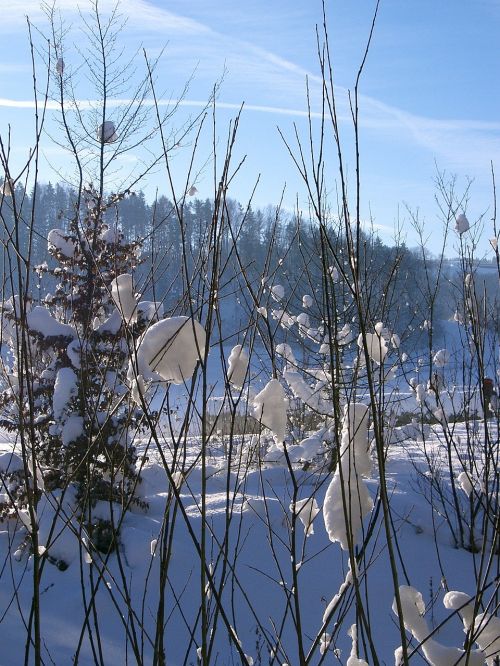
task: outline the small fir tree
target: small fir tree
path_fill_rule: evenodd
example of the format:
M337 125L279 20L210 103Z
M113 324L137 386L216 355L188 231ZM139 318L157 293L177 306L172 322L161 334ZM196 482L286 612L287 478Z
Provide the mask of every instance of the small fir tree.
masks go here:
M126 240L118 225L109 222L120 201L132 194L128 192L103 198L90 187L83 192L82 202L66 229L54 229L47 234L49 259L36 267L41 280L45 274L57 280L54 290L37 305L33 299L22 321L15 297L3 306L3 339L9 347L9 383L0 395L0 409L3 414L1 426L15 432L29 423L29 444L35 454L38 486L49 491L71 488L75 496L76 513L95 547L106 553L115 546L116 531L109 516L118 517L132 503L145 507L137 492L140 476L137 470L137 455L132 441L143 425L144 413L130 397L127 372L133 340L142 332L154 312L126 315L113 298L113 282L119 275L130 277L140 260L141 242ZM16 362L22 325L27 332L32 364L32 400L20 399ZM13 463L15 470L1 469L5 487L11 486L10 497L5 497L0 509L4 516L23 507L25 499L19 491L23 486L23 469Z

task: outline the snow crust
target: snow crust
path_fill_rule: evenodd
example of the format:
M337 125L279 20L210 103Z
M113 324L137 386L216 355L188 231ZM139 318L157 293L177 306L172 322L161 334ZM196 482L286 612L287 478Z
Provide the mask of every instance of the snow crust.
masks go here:
M241 548L239 580L259 616L277 622L282 616L284 594L288 594L291 584L289 551L278 546L279 563L284 573L283 586L262 584L262 574L275 575L275 562L269 549L268 534L288 544L289 508L292 488L286 462L249 468L240 476L230 472L230 499L234 507L232 536L242 530L248 536ZM307 500L313 498L322 506L328 478L295 468L295 477L300 487L299 501L305 504L296 524L300 535L297 566L304 612L304 631L313 637L320 629L321 616L332 626L323 632L312 663L319 662L319 651L326 653L325 663L337 661L345 664L350 657L361 659L360 651L354 651L345 631L356 618L351 602L353 573L346 568L349 558L338 549L336 557L326 533L315 519L314 532L302 540L301 513L308 516ZM62 499L46 490L38 512L38 522L45 522L41 544L52 561L63 558L71 564L63 574L47 562L44 571L44 638L56 663L71 663L75 642L68 644L61 635L61 627L79 632L84 612L81 608L79 558L99 564L102 556L92 550L90 556L85 546L90 540L83 535L80 543L69 534L66 542L59 535L63 522L58 522L51 543L48 539L48 525ZM143 598L142 583L151 567L157 572L161 527L169 488L166 474L157 454L149 449L139 492L151 507L146 515L133 509L126 514L121 533L120 551L127 578L135 582L131 589L134 606L139 608ZM413 488L414 473L407 452L421 450L413 441L404 445L390 447L387 468L394 515L409 517L409 522L398 523L398 539L412 580L424 590L431 575L438 585L438 566L433 538L415 531L414 524L429 521L430 509L420 492ZM383 545L370 563L369 598L371 613L370 626L381 663L391 663L391 656L399 642L397 626L390 619L393 592L387 578L388 561ZM183 608L189 622L195 623L198 610L199 584L192 574L199 562L185 529L178 525L173 543L173 554L170 572L173 584L182 588L188 580ZM215 538L224 538L227 510L225 456L216 440L211 444L215 462L207 466L206 510ZM201 523L199 502L202 475L196 461L200 451L199 438L189 436L186 441L186 469L174 468L175 482L193 529L198 530ZM108 599L105 584L109 581L113 587L120 574L113 554L108 560L109 574L103 580L104 593L98 607L103 647L115 663L125 663L127 657L121 620ZM453 653L445 644L460 648L464 639L458 607L464 605L461 615L470 608L471 598L464 593L452 592L443 600L451 616L440 634L433 637L445 651L443 656L436 645L430 644L430 656L438 666L450 663L446 658L460 657L459 666L465 666L463 652ZM472 554L449 545L447 535L437 534L448 583L453 587L462 582L474 590ZM6 663L17 663L16 645L25 637L17 609L11 606L2 626L13 628L11 641L4 646L3 656ZM0 527L0 539L5 549L10 545L15 524L13 549L17 548L31 526L27 512L21 510L21 515ZM235 607L239 615L238 634L257 664L258 652L252 651L255 623L245 615L246 604L235 595ZM171 621L171 631L179 634L179 642L170 645L169 661L182 664L190 637L182 621ZM282 640L291 666L297 663L294 630L291 622L283 629ZM26 566L30 567L29 553L13 557L16 584L20 581ZM20 588L22 609L29 613L31 597L27 574ZM216 637L221 663L229 663L231 655L221 631ZM0 596L6 610L12 596L10 581L6 578ZM440 444L432 432L425 445L427 453L438 452ZM419 650L410 661L418 662L428 641L419 647L420 639L414 639L410 648ZM156 594L153 577L147 593L147 604L155 604ZM61 518L70 519L75 507L70 497ZM473 663L492 663L487 648ZM83 647L81 663L93 663L91 651ZM109 504L96 508L96 515L109 516ZM465 437L465 424L456 425L455 437ZM0 459L0 468L9 465L10 455L4 454ZM170 443L166 437L162 442L164 453L168 455ZM278 647L276 661L281 664L285 659ZM146 445L139 436L136 443L143 452ZM254 443L263 442L264 434L254 435ZM187 661L197 661L193 646ZM45 499L52 506L45 517ZM356 573L362 585L365 571ZM145 647L145 660L149 659L152 653ZM443 619L437 608L436 624ZM488 627L490 622L485 618L480 626ZM486 595L482 603L488 604L491 595ZM402 649L397 649L398 659L402 660ZM14 458L14 465L21 466L19 458ZM4 440L3 447L13 446ZM305 556L300 552L305 543Z

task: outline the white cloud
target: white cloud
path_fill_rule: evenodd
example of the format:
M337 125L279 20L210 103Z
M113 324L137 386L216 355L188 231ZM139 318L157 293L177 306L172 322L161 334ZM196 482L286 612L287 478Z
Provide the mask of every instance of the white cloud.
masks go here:
M404 134L406 138L436 155L444 158L458 167L477 167L480 163L489 168L489 160L500 155L500 123L471 120L443 119L436 119L415 115L365 96L361 101L360 123L362 128ZM244 104L243 111L301 118L308 118L306 109L259 104ZM170 99L157 102L161 108L177 105L184 107L205 108L206 101L185 99L180 100ZM18 109L35 109L35 100L17 100L6 98L0 98L0 107ZM124 107L131 103L131 99L116 99L106 101L109 109ZM219 109L225 109L238 111L242 104L222 101L218 101L216 105ZM99 105L99 100L79 100L80 109L94 108ZM59 103L48 100L46 109L53 110L59 109ZM321 113L314 111L310 114L313 119L321 119ZM148 106L153 106L153 100L147 99L143 103ZM349 117L347 113L340 118L349 123ZM339 96L345 95L345 90L339 89Z
M225 96L229 91L235 102L218 102L219 108L239 110L240 100L249 99L245 112L273 114L279 116L306 117L305 100L305 78L309 79L314 118L319 117L318 111L321 94L321 79L314 73L298 64L231 34L222 33L201 22L157 6L147 0L122 0L119 11L129 19L127 31L132 34L148 33L158 35L166 42L170 40L167 59L169 65L182 73L198 65L198 74L208 82L219 78L225 66L228 70L226 82L222 89ZM473 120L439 119L413 114L368 96L360 96L360 121L363 131L387 132L390 140L415 145L428 152L451 168L463 168L473 172L482 167L488 168L489 160L500 156L500 123ZM10 0L2 10L3 27L13 22L21 23L26 13L36 18L41 18L39 0ZM346 88L336 86L339 120L350 123L349 101ZM69 15L69 20L80 5L86 6L82 0L58 0L58 7L63 15ZM33 108L33 101L2 98L0 106L21 109ZM186 99L181 102L182 106L203 107L206 102ZM100 7L105 14L114 4L115 0L100 0ZM149 42L154 50L158 47L158 42L151 38ZM126 100L116 100L113 105L118 106ZM49 101L48 109L57 108ZM82 102L85 107L92 102ZM167 105L175 101L160 103Z
M119 14L129 19L135 29L146 29L163 32L168 39L168 32L188 34L199 34L211 32L209 28L196 21L155 6L146 0L122 0L119 5ZM11 30L13 26L22 26L26 21L26 15L33 22L39 22L45 18L45 14L42 8L40 0L10 0L2 4L2 20L0 24L0 30L5 32ZM71 20L82 11L85 15L90 9L90 3L85 0L56 0L56 10L64 19ZM102 15L107 16L116 6L116 0L99 0L99 9Z

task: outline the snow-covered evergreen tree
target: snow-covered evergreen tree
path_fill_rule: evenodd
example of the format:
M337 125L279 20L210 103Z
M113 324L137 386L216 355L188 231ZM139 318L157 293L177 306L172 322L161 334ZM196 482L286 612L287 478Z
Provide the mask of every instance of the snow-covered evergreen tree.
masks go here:
M132 311L127 316L116 288L118 276L130 278L140 257L140 242L126 242L120 228L104 222L121 199L130 194L110 195L103 201L98 193L89 188L83 191L82 203L65 229L52 229L48 235L48 260L35 268L41 279L47 274L57 279L56 288L39 303L32 299L22 320L17 298L10 299L3 307L3 340L8 344L9 384L0 395L3 427L16 432L24 428L37 465L38 487L46 490L71 489L75 499L75 512L96 548L107 552L113 545L116 534L105 514L120 515L131 503L143 505L136 491L140 478L136 468L136 453L132 442L142 424L143 412L131 398L126 376L129 363L129 351L149 320L155 317L154 309L137 308L134 295ZM32 368L32 391L20 391L17 370L23 327L27 335ZM13 511L12 503L19 500L15 492L3 508L4 512Z

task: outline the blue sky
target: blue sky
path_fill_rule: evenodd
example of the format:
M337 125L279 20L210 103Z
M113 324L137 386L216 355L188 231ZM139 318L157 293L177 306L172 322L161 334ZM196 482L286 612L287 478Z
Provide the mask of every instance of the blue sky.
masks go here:
M457 176L457 192L472 178L467 214L472 222L491 218L492 202L490 163L500 164L500 48L500 0L382 0L372 45L361 86L361 147L363 219L371 219L386 241L399 218L411 246L415 241L406 206L418 211L426 221L433 245L439 243L441 224L434 200L436 168ZM306 75L310 83L313 111L318 111L319 82L314 27L321 19L320 1L276 0L123 0L120 10L128 21L119 38L127 55L144 46L152 58L166 47L158 68L157 89L163 99L180 97L185 81L192 77L181 109L171 123L178 126L206 100L215 82L224 74L218 95L217 134L222 149L229 124L241 102L245 102L235 153L235 163L245 155L246 161L233 184L232 196L245 203L260 175L253 201L257 207L277 203L286 184L284 204L291 209L296 201L305 210L308 198L276 128L293 141L293 122L306 140ZM3 6L0 28L0 131L5 139L9 124L12 138L11 170L19 169L33 143L32 77L25 14L45 33L49 30L38 0L11 0ZM349 178L354 179L351 133L345 91L352 88L368 34L374 5L370 0L328 0L327 5L330 40ZM87 0L60 0L58 8L70 28L65 49L66 72L73 70L79 99L95 98L77 65L81 58L78 50L84 43L78 6L86 13ZM200 197L213 196L213 179L209 161L211 146L210 120L203 134L195 163L196 185ZM42 180L55 182L70 166L62 150L47 136L43 138ZM158 168L142 186L151 198L156 188L168 195L166 173ZM181 188L191 144L173 160L173 170ZM332 152L328 151L327 187L335 202L337 174ZM119 162L123 173L145 156L133 150ZM49 111L47 128L56 141L58 130ZM481 248L486 252L491 232L487 228ZM107 0L99 0L104 15L112 4ZM43 68L39 59L39 83L43 78ZM42 47L41 37L35 34L36 45ZM139 71L143 66L140 54L137 63Z

